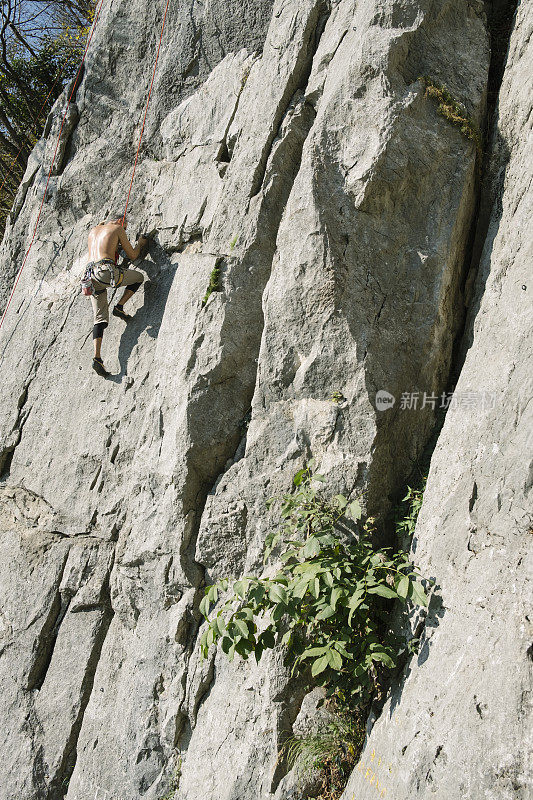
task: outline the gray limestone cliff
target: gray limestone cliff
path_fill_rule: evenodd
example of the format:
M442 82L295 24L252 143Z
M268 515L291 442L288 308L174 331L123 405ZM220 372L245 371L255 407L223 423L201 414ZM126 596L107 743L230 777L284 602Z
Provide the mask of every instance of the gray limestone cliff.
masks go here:
M281 744L296 722L304 697L276 648L256 663L199 657L202 587L220 577L261 571L264 538L275 523L264 506L268 496L288 490L293 473L313 456L333 491L363 496L365 512L384 520L432 437L440 398L456 387L433 453L411 555L435 582L428 611L409 620L422 644L368 720L368 737L343 799L525 800L530 787L531 671L532 396L531 345L533 289L531 219L533 9L530 3L468 0L172 0L128 216L132 227L158 231L141 267L148 279L132 303L135 319L127 325L113 317L104 339L104 357L113 377L104 382L91 371L91 308L79 291L89 227L125 202L164 4L142 0L105 0L62 142L34 244L0 333L0 682L1 800L160 800L180 771L175 800L300 800L297 787L278 759ZM61 97L31 158L8 224L0 255L0 296L4 303L31 239L65 102ZM419 76L444 84L486 136L485 153L437 111ZM221 269L220 289L202 303L215 265ZM375 405L380 389L397 398L392 408ZM409 409L400 398L415 393L420 401Z

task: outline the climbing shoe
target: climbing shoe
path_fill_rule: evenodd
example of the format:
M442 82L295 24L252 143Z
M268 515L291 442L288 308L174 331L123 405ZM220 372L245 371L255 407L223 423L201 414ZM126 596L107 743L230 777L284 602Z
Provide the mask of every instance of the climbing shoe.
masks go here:
M103 362L101 358L97 358L93 358L92 367L101 377L107 377L111 374L105 369Z
M112 314L126 322L130 321L132 318L132 316L125 313L121 305L117 304L113 309Z

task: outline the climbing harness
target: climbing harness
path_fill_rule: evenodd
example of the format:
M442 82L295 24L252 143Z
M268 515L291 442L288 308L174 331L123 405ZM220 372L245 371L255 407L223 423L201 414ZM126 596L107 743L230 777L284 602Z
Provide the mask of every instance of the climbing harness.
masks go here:
M107 287L114 289L119 287L123 281L124 271L124 260L119 266L116 260L105 258L95 262L90 262L87 266L81 281L81 286L82 294L89 296L93 295L97 296L107 289L96 290L93 283L95 281ZM99 265L110 265L103 271L109 271L110 277L109 283L98 277L97 273ZM115 278L115 270L118 270L119 275L117 281Z
M81 280L81 290L83 295L88 296L94 295L95 293L94 287L92 282L93 276L92 265L88 265L83 276Z
M0 323L1 328L10 305L17 286L35 239L36 234L40 218L46 197L50 180L56 157L62 132L68 111L79 81L86 58L89 47L93 37L103 4L104 0L100 0L85 48L82 59L75 78L63 115L46 183L43 195L29 247L26 251L22 264L19 270L2 316Z

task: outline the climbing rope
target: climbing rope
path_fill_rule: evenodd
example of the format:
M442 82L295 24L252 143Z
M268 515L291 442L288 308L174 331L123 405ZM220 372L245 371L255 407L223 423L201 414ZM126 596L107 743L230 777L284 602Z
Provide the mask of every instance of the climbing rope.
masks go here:
M46 184L30 244L26 252L21 266L14 283L12 290L10 294L0 322L0 329L2 326L23 270L34 242L42 210L45 200L58 149L63 128L70 105L78 84L88 51L100 14L104 0L100 0L87 41L81 62L74 81L62 119L47 179Z
M167 0L165 9L154 66L149 90L144 112L141 131L133 167L124 213L122 220L123 225L126 218L126 214L129 203L132 188L141 145L144 131L148 107L150 100L154 82L159 55L164 31L165 27L168 9L170 0Z

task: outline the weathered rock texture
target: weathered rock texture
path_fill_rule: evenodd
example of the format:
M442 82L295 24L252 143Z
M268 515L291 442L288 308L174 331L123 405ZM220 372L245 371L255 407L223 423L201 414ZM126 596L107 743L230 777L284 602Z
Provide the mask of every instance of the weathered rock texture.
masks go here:
M446 389L465 320L464 303L478 211L481 180L475 146L424 95L421 74L446 84L480 128L486 123L490 46L484 4L475 0L287 0L172 3L129 214L132 224L159 231L142 266L148 276L128 328L114 319L104 338L104 356L115 376L105 383L90 372L90 309L78 289L89 227L124 203L163 4L106 0L35 241L0 336L2 383L0 459L1 603L0 677L4 779L0 784L1 800L89 800L96 797L158 800L181 771L176 800L243 800L296 797L277 753L299 714L303 688L290 679L276 650L257 665L198 658L199 604L206 580L260 569L264 537L273 524L263 503L270 494L286 490L297 467L314 455L332 490L364 495L365 510L383 518L426 444L436 417L430 402L411 410L400 407L402 392L438 395ZM457 389L495 392L495 408L451 408L435 452L414 550L424 571L438 579L422 646L372 728L362 761L366 767L374 749L393 772L378 779L389 797L525 797L525 753L519 747L527 705L526 575L527 493L531 485L527 435L531 269L527 251L531 116L528 102L530 9L519 7L493 138L494 206L465 331L473 336ZM58 128L63 98L33 154L4 238L1 271L5 297L32 233ZM345 797L375 797L378 782L356 769ZM201 304L214 266L222 267L222 288ZM394 407L378 411L374 395L382 388L397 397Z
M466 358L456 388L457 405L450 407L434 454L413 544L414 555L424 574L434 576L439 585L423 629L420 651L391 693L368 738L362 757L343 796L347 800L386 797L404 800L415 798L484 798L494 800L531 797L531 733L531 674L533 621L531 611L533 565L531 559L533 466L531 460L533 423L531 358L530 353L533 317L531 301L533 248L528 226L532 214L531 185L532 142L531 115L533 45L531 41L533 12L525 3L518 9L493 130L489 181L490 215L465 336ZM487 393L486 402L479 402L479 393Z

